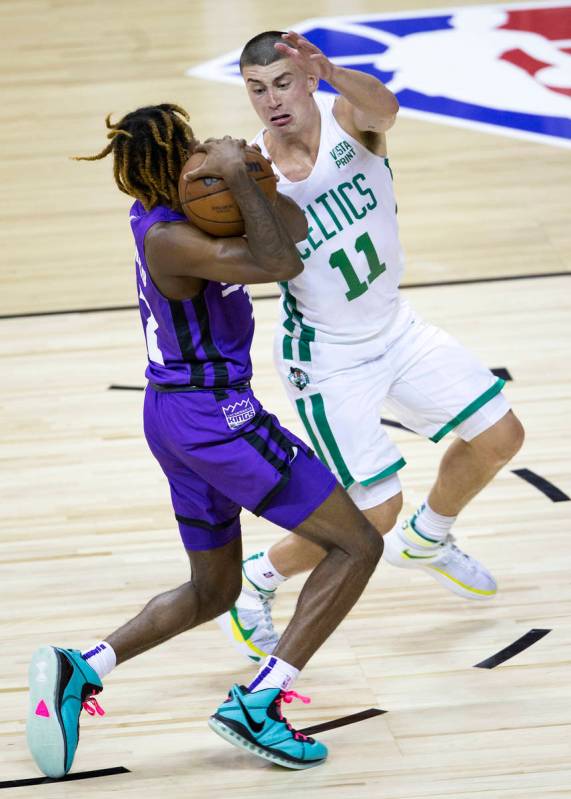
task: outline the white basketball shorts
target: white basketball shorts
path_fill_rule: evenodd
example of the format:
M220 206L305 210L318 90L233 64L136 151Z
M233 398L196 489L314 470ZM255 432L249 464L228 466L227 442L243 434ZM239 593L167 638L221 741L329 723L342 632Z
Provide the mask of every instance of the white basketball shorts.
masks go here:
M347 490L361 509L374 507L400 492L400 484L397 473L406 463L381 421L381 413L393 416L406 427L436 443L451 432L468 442L492 426L508 412L510 407L502 392L504 381L496 376L449 334L417 317L407 330L380 357L359 363L349 345L311 344L311 361L300 361L284 358L282 345L283 331L278 331L275 342L275 363L288 395L299 416L314 450Z

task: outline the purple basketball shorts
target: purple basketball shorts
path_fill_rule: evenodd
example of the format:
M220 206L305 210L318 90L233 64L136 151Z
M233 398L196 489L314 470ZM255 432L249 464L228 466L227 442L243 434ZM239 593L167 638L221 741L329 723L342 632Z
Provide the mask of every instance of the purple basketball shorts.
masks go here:
M222 546L240 535L240 513L242 506L288 530L294 529L322 504L337 485L336 479L303 442L280 424L276 417L266 412L249 388L228 389L217 397L213 391L159 392L148 386L145 394L144 427L148 444L169 482L173 507L185 548L192 550L206 550Z

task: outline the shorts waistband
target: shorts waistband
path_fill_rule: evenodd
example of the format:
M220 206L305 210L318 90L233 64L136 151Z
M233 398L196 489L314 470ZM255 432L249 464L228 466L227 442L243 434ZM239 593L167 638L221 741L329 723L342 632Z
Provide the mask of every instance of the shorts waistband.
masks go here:
M201 387L190 385L164 384L157 384L149 381L148 385L155 391L163 393L175 393L198 392L207 392L212 393L221 391L250 390L250 382L246 382L240 384L211 387Z

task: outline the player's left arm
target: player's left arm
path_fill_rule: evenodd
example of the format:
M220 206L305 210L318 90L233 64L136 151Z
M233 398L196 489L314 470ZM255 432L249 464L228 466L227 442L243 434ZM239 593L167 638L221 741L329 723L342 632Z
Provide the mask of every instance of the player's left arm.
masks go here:
M383 134L393 126L399 109L399 103L394 94L379 80L373 76L356 70L338 66L332 63L322 51L302 36L293 31L283 36L284 44L276 44L276 49L292 58L295 63L306 72L326 81L339 92L334 108L334 115L341 126L350 133Z

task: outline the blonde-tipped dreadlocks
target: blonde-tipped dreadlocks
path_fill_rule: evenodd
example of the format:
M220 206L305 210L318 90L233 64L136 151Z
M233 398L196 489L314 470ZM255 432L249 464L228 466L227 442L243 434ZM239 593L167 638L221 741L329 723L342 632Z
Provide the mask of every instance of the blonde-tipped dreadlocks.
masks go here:
M182 210L178 193L178 180L183 165L192 153L197 142L188 123L189 115L183 108L173 104L143 107L126 115L115 124L111 123L109 114L106 119L110 142L99 154L87 157L77 157L73 160L100 160L112 152L114 157L114 175L118 188L123 192L141 201L147 211L159 204L164 204L176 210Z

